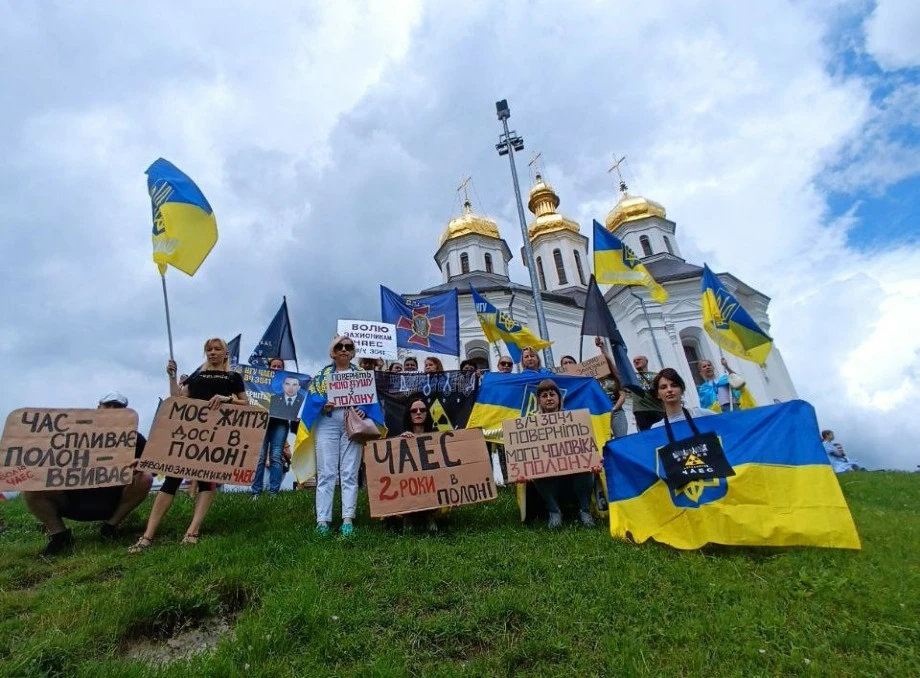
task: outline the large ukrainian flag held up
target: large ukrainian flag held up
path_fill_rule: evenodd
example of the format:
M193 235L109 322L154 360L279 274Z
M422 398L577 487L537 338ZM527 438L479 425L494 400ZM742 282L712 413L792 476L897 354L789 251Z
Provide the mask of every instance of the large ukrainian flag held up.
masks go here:
M723 349L743 359L763 364L772 347L772 340L757 324L733 296L728 292L714 273L705 264L702 279L702 296L703 326L712 339Z
M470 284L470 289L475 310L486 338L489 342L504 341L509 347L542 349L550 346L553 342L543 340L511 317L508 313L499 310L481 295Z
M709 543L745 546L811 546L854 549L862 548L853 519L820 441L814 408L803 400L695 419L701 433L713 431L719 435L727 458L737 475L726 478L692 482L673 491L665 484L656 449L669 443L664 427L609 441L604 450L604 467L607 478L611 535L617 538L631 537L637 543L652 539L679 549L698 549ZM693 435L686 421L672 424L676 440Z
M586 409L590 410L593 432L599 449L603 448L610 435L610 401L596 379L562 374L548 375L532 371L526 371L516 374L485 373L482 378L479 395L470 415L466 428L482 428L487 439L498 444L502 442L502 422L523 417L539 412L535 386L545 379L550 378L559 386L563 407L567 410Z
M633 251L619 239L603 227L595 220L593 224L594 265L595 275L598 283L616 285L641 285L646 287L655 301L662 303L668 299L668 293L654 279Z
M210 205L201 191L191 179L167 160L160 158L147 169L148 189L152 201L153 221L152 237L153 245L153 258L159 269L161 275L165 276L167 266L171 265L192 277L218 240L216 220Z

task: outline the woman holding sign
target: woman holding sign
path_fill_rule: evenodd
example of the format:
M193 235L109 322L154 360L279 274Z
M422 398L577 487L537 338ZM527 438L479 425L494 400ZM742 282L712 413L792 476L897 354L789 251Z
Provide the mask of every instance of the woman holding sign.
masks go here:
M172 360L168 361L167 368L171 396L182 396L209 402L210 407L215 408L224 403L248 404L243 381L239 373L230 370L228 346L222 338L207 339L204 345L206 360L199 370L180 386L176 378L178 365ZM133 554L142 552L151 546L161 521L172 504L175 494L182 482L181 478L167 476L156 498L144 533L128 551ZM209 510L215 494L216 484L199 481L193 517L181 543L189 545L198 544L200 528Z
M403 420L403 431L400 435L405 438L411 438L428 433L436 432L437 428L427 404L420 394L414 394L409 397ZM427 530L432 533L437 532L438 528L435 518L437 510L425 510L404 515L405 520L421 525L423 520Z
M347 407L336 407L328 399L323 406L315 427L316 445L316 531L323 536L330 532L335 487L337 478L341 487L342 519L341 534L348 537L354 533L353 520L355 516L358 494L358 482L362 445L350 439L347 433L345 419ZM335 337L328 352L333 362L322 369L314 378L313 390L325 398L327 393L327 381L333 372L354 372L359 368L351 362L355 352L355 344L351 338L339 335ZM355 407L355 412L363 419L367 414L362 410Z

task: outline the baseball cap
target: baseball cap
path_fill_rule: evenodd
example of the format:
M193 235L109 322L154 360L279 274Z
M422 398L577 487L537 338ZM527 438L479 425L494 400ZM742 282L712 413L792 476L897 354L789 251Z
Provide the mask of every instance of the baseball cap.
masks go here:
M118 392L113 391L105 394L99 401L99 405L108 404L117 404L122 407L128 407L128 400L125 396Z

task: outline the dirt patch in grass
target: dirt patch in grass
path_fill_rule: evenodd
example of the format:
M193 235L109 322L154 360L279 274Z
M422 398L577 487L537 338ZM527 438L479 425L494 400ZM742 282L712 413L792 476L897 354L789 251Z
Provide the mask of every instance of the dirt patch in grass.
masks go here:
M167 639L139 639L126 644L121 656L134 660L161 666L188 659L196 655L213 650L222 638L232 633L232 619L222 615L199 621L196 627L179 630Z

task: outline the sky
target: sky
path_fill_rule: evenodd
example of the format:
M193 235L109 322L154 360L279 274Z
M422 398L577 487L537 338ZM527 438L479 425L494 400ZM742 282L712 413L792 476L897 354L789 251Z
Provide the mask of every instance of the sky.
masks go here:
M920 462L920 418L907 413L920 394L920 5L912 0L741 3L712 1L556 2L294 2L28 3L0 0L0 153L0 247L6 262L0 270L0 354L7 376L0 414L22 406L93 407L103 392L124 391L148 427L158 398L166 394L167 341L160 280L151 258L151 221L144 171L158 156L171 160L197 181L217 214L221 240L193 279L173 270L167 276L177 361L184 372L199 364L204 338L242 333L244 361L286 294L303 372L320 367L337 318L379 318L379 284L410 293L441 282L433 256L446 223L460 212L456 189L464 175L472 175L476 208L496 219L513 253L522 245L507 164L493 149L500 131L493 103L508 98L512 125L527 143L520 167L526 192L529 153L540 151L547 177L562 197L560 211L587 227L618 200L610 166L615 155L627 155L630 190L665 204L687 260L733 274L770 297L771 332L801 396L815 405L821 426L834 429L852 458L870 467L914 469ZM528 281L518 255L512 262L512 280Z

